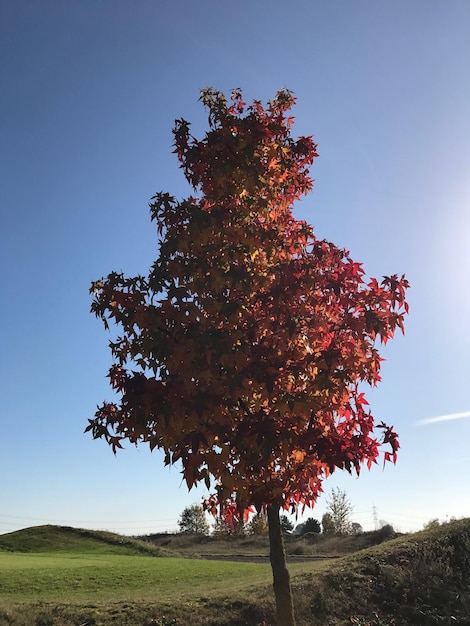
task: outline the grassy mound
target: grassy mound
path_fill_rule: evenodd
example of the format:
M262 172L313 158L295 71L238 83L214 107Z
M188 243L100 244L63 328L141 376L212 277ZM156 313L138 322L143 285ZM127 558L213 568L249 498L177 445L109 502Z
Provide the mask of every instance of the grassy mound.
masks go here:
M167 556L170 552L159 547L146 542L117 534L103 531L97 531L50 525L32 527L6 534L0 535L0 551L28 553L62 552L84 554L96 553L107 554L118 554L158 556Z
M356 624L360 626L392 626L447 624L470 625L470 518L442 525L438 528L404 536L334 561L328 569L317 576L304 576L294 580L296 599L298 611L302 616L301 624L316 626L322 624Z

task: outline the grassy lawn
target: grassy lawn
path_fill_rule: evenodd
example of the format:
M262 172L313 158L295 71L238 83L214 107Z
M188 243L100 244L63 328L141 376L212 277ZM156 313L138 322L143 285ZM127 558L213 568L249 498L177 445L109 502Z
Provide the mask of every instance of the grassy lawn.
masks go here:
M227 589L238 590L271 582L270 565L176 558L159 558L143 556L89 555L42 553L34 554L1 554L0 559L0 599L19 602L23 599L51 601L70 601L79 602L98 597L102 600L123 599L144 599L157 596L162 601L175 601L184 597L209 596L226 593Z
M166 547L111 534L56 527L40 527L0 536L0 626L157 626L173 624L180 626L273 626L274 615L271 568L258 557L266 556L266 541L249 539L229 544L211 542L181 537L163 537ZM340 558L309 561L289 564L299 626L346 626L352 623L362 626L426 626L448 624L470 626L470 520L461 520L433 530L395 538L365 549L362 544L368 537L357 538L357 552L339 538L332 544L317 538L297 540L288 547L297 555L346 554ZM254 563L194 558L198 554L252 555ZM179 554L167 555L177 547Z
M148 546L148 551L138 542L127 541L123 544L113 536L80 536L79 532L72 529L65 531L54 528L40 528L17 536L0 536L0 626L107 626L113 624L120 626L144 626L156 624L163 614L178 618L178 624L238 624L257 624L263 621L257 615L272 615L271 568L268 562L259 563L177 557L154 557L155 546ZM291 564L291 575L311 572L326 565L321 562Z
M255 600L260 612L266 612L264 606L272 605L271 588L272 576L269 564L251 563L213 560L108 554L47 553L0 553L0 626L29 626L33 624L57 626L107 626L111 624L141 626L157 624L162 614L179 617L179 624L208 624L237 623L237 614L249 608L249 604ZM309 571L323 563L301 563L292 565L292 574ZM242 623L251 624L262 623L247 617ZM224 621L216 616L223 606ZM206 614L212 615L213 622L207 621Z

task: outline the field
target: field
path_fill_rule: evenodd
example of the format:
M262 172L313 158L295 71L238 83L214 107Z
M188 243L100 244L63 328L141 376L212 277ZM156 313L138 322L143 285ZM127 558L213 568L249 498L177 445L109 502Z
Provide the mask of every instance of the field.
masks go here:
M43 526L0 536L0 626L142 626L173 624L184 626L254 626L275 624L267 540L263 537L226 541L194 536L162 535L136 540L118 535L60 527ZM359 626L399 626L405 624L470 624L470 520L460 520L430 531L394 538L369 533L353 538L327 538L311 536L286 542L299 626L355 624Z

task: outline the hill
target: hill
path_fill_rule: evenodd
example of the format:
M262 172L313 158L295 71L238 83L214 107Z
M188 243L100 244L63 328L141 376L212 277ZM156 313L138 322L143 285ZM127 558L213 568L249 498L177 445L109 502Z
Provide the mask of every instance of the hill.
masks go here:
M93 553L108 554L113 553L135 555L163 556L169 554L169 552L153 544L132 538L109 532L48 525L42 525L28 528L10 533L0 535L0 551L26 553L61 552L85 554Z
M313 626L353 623L359 626L423 626L456 624L470 626L470 518L441 525L436 528L397 538L383 544L344 557L333 562L330 568L319 576L308 576L295 580L295 587L303 586L303 593L296 596L304 616L309 609L316 617L303 623ZM347 615L356 616L356 620L347 621Z
M113 567L100 569L97 561L118 559L117 554L161 554L163 550L170 548L193 558L202 553L225 558L238 553L265 555L265 539L245 539L221 543L214 539L186 536L158 536L158 546L113 534L50 526L42 526L0 536L0 561L7 551L58 553L58 560L61 552L91 553L94 561L93 575L97 584L101 575L119 574L119 595L111 601L100 595L91 601L88 592L80 597L73 589L77 576L73 574L69 593L67 585L59 603L49 600L34 605L26 595L20 604L0 605L0 626L76 626L81 623L90 626L148 626L152 624L177 624L183 626L271 626L275 623L271 584L259 581L243 586L229 582L226 562L216 585L215 579L200 590L195 579L187 576L190 569L183 559L149 559L155 565L154 580L148 594L143 594L136 577L148 559L132 558L134 572ZM361 542L370 543L371 536L353 540L309 537L287 543L287 549L314 557L330 555L338 558L290 564L298 626L445 626L449 625L470 626L470 519L464 519L414 534L400 536L354 552ZM158 572L166 562L173 600L163 596ZM172 561L179 561L180 571L171 573ZM116 580L107 577L109 589L113 591ZM5 570L5 580L16 572ZM191 561L191 566L207 563L203 561ZM25 578L31 574L24 570L18 574ZM167 621L159 621L158 615L167 615ZM350 553L339 557L346 549Z

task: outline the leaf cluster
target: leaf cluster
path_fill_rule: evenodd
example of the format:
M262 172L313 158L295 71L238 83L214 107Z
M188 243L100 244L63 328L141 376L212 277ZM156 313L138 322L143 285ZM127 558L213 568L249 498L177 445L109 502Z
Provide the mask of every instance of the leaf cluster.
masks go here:
M375 385L380 381L381 358L376 343L385 343L404 325L406 278L396 276L367 280L362 266L330 242L317 239L311 226L293 217L293 203L313 188L309 170L318 152L312 137L291 137L293 118L287 114L296 100L290 91L282 91L265 107L258 101L247 107L237 89L228 102L222 93L206 88L200 96L209 113L209 130L200 141L191 135L189 122L177 120L174 130L174 150L195 195L179 201L165 192L154 195L149 208L159 236L159 254L148 275L129 278L115 272L92 284L92 311L107 325L114 324L123 331L110 345L114 361L108 377L120 400L101 404L87 429L97 438L103 437L116 450L126 440L164 450L166 464L181 463L184 480L189 488L202 481L210 488L215 483L216 494L205 503L210 511L220 510L230 517L272 504L286 508L313 505L321 491L322 480L338 468L359 473L361 465L377 462L380 442L373 429L382 429L382 442L391 445L384 458L395 462L399 443L392 427L376 423L360 386L364 382Z

